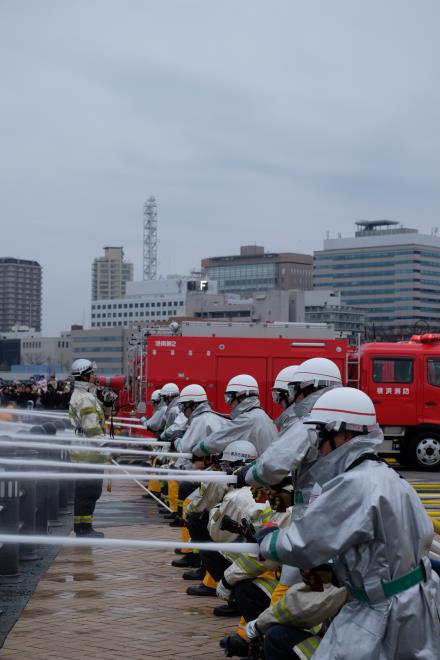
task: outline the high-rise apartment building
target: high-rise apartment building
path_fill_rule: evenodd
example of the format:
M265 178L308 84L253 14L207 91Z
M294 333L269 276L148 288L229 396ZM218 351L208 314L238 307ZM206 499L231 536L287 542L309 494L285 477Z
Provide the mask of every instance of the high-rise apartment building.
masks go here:
M0 331L7 332L17 325L25 325L33 328L37 331L41 331L42 303L42 269L39 263L35 261L5 257L0 259Z
M392 220L356 222L357 230L352 238L328 239L324 241L324 249L314 253L314 288L336 289L341 292L342 301L349 305L365 309L367 337L380 338L403 338L423 330L440 331L440 236L420 234L416 229L405 228Z
M219 293L238 293L251 292L274 289L281 289L285 290L294 289L307 290L312 288L313 259L311 255L292 253L267 253L262 246L251 245L240 247L240 255L213 257L203 259L201 265L207 279L217 281Z
M104 247L104 256L95 258L92 267L92 300L111 299L120 298L125 295L126 287L126 283L133 280L133 264L124 261L123 247Z

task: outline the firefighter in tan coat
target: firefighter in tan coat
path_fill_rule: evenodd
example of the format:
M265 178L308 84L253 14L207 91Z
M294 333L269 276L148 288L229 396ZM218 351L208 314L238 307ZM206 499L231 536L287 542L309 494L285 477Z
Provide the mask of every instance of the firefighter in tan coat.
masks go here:
M103 407L97 396L97 386L95 382L95 373L96 365L89 360L81 358L73 362L71 372L75 380L74 387L69 406L69 417L79 437L76 443L85 445L96 444L100 446L105 445L105 438L104 425L105 419ZM74 529L76 536L103 537L104 534L93 529L93 515L96 503L102 492L102 479L97 480L75 481L74 516ZM85 450L81 451L70 452L71 460L80 463L91 462L100 463L104 462L103 456L97 452ZM102 442L98 441L102 438Z

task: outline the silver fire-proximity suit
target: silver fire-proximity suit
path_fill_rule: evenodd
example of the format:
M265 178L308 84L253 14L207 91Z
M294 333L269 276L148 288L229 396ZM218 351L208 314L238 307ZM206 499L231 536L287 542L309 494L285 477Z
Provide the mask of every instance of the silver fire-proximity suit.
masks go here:
M261 407L258 397L254 396L246 398L238 404L231 414L231 419L227 420L222 428L200 442L194 449L193 453L198 456L202 456L210 454L221 454L227 445L236 440L248 440L254 445L257 451L258 455L261 455L271 443L275 441L277 436L277 431L274 423Z
M313 657L314 660L416 660L432 660L440 658L439 578L431 569L428 553L433 537L432 524L413 488L386 464L368 460L352 465L364 454L373 454L382 440L382 433L356 437L317 461L310 471L322 489L320 495L311 503L300 518L292 521L289 527L266 536L259 547L262 556L303 568L314 567L333 559L334 572L340 585L347 588L352 598L334 619Z

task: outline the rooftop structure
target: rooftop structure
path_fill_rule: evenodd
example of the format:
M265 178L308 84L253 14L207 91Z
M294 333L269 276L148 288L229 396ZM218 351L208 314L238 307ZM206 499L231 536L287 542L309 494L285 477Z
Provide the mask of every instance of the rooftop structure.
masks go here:
M153 280L157 278L157 206L155 197L151 196L144 205L143 224L143 276L144 280Z

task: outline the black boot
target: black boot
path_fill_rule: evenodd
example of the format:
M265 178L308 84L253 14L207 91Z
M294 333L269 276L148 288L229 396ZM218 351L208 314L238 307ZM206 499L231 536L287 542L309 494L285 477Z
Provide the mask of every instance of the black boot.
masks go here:
M209 597L216 597L216 589L208 587L201 583L200 585L188 587L186 590L187 595L202 597L208 596Z
M220 640L220 647L224 649L225 655L227 657L233 657L235 656L244 657L242 656L249 657L250 647L249 643L236 634L235 634L224 637L224 638Z
M194 570L185 572L181 575L184 580L196 580L200 582L204 579L206 571L205 570L201 565L200 567Z
M200 558L199 554L196 554L192 552L191 553L187 553L181 557L181 559L172 560L171 565L179 568L198 568L200 565Z
M77 538L78 537L97 538L104 538L104 533L98 531L93 528L91 523L82 523L82 527L81 531L76 533Z
M218 606L213 609L214 616L223 617L235 617L240 615L239 611L237 608L235 601L231 600L227 604Z

